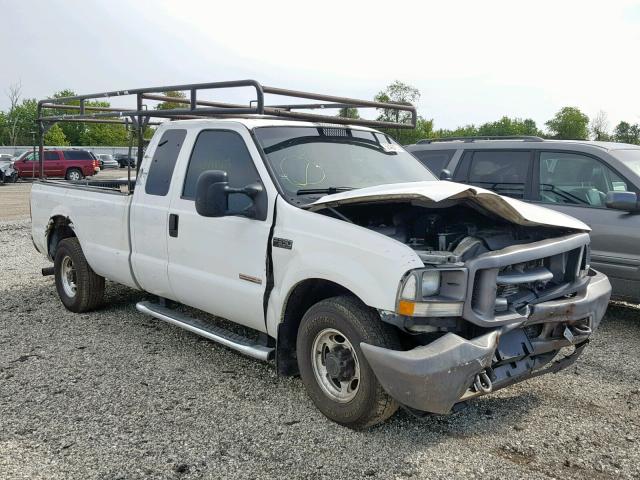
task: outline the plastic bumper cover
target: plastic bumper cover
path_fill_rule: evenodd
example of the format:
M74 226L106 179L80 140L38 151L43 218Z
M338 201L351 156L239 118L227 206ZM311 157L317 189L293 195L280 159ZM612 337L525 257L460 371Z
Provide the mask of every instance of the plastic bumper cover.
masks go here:
M593 332L603 317L612 290L608 279L597 271L591 278L588 287L581 296L550 301L534 305L526 322L500 327L469 341L453 333L448 333L431 343L408 351L397 351L362 343L361 348L367 360L381 384L390 395L402 404L419 410L442 414L450 412L456 403L481 394L476 392L469 395L475 376L492 365L499 347L501 336L518 329L524 337L522 327L537 323L563 323L588 320ZM589 335L534 342L519 360L524 367L497 385L497 389L546 372L555 372L570 365L583 350ZM577 346L575 353L550 367L541 369L553 357L543 357L547 352L571 345Z

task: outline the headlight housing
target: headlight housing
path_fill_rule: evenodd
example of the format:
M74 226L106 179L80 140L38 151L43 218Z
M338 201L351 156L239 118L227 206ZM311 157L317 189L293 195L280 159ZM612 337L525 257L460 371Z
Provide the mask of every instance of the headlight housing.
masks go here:
M411 271L405 276L400 285L396 312L406 316L421 317L456 317L462 315L467 283L467 270L463 268L426 268Z

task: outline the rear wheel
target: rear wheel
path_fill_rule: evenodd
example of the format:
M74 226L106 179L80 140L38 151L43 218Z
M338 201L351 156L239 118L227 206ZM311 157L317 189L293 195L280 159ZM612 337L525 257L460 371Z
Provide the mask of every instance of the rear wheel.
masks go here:
M78 169L73 168L68 170L65 177L68 180L74 181L78 181L82 179L84 177L83 176L82 172Z
M105 285L105 279L94 272L88 264L76 237L61 240L57 246L54 265L56 289L63 304L68 310L78 313L95 309L102 303Z
M361 342L394 349L400 349L399 339L391 326L383 323L375 312L353 297L341 296L324 300L311 307L303 317L297 337L297 356L300 375L307 391L317 408L331 420L351 428L364 428L382 422L394 414L399 405L383 389L366 361L360 347Z

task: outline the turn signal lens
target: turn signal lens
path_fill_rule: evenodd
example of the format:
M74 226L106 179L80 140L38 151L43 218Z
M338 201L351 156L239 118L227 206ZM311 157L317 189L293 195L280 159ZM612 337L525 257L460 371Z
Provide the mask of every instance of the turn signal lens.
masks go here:
M412 301L400 300L398 306L398 313L402 315L409 316L413 316L414 310L416 303Z
M463 309L463 302L415 302L403 300L400 300L398 304L398 313L402 315L418 317L457 317L462 315Z

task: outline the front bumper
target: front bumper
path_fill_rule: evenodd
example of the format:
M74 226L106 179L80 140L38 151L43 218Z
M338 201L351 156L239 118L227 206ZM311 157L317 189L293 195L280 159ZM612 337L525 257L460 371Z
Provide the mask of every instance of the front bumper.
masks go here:
M381 384L390 395L402 404L419 410L442 414L450 412L455 404L541 374L555 372L572 364L582 352L604 315L611 293L611 286L606 276L592 270L588 287L575 296L544 302L531 306L528 317L523 321L497 327L478 337L468 340L453 333L448 333L429 344L406 351L390 350L361 342L361 348L367 360ZM571 355L551 364L562 347L576 346ZM477 380L481 374L491 382L479 386Z

